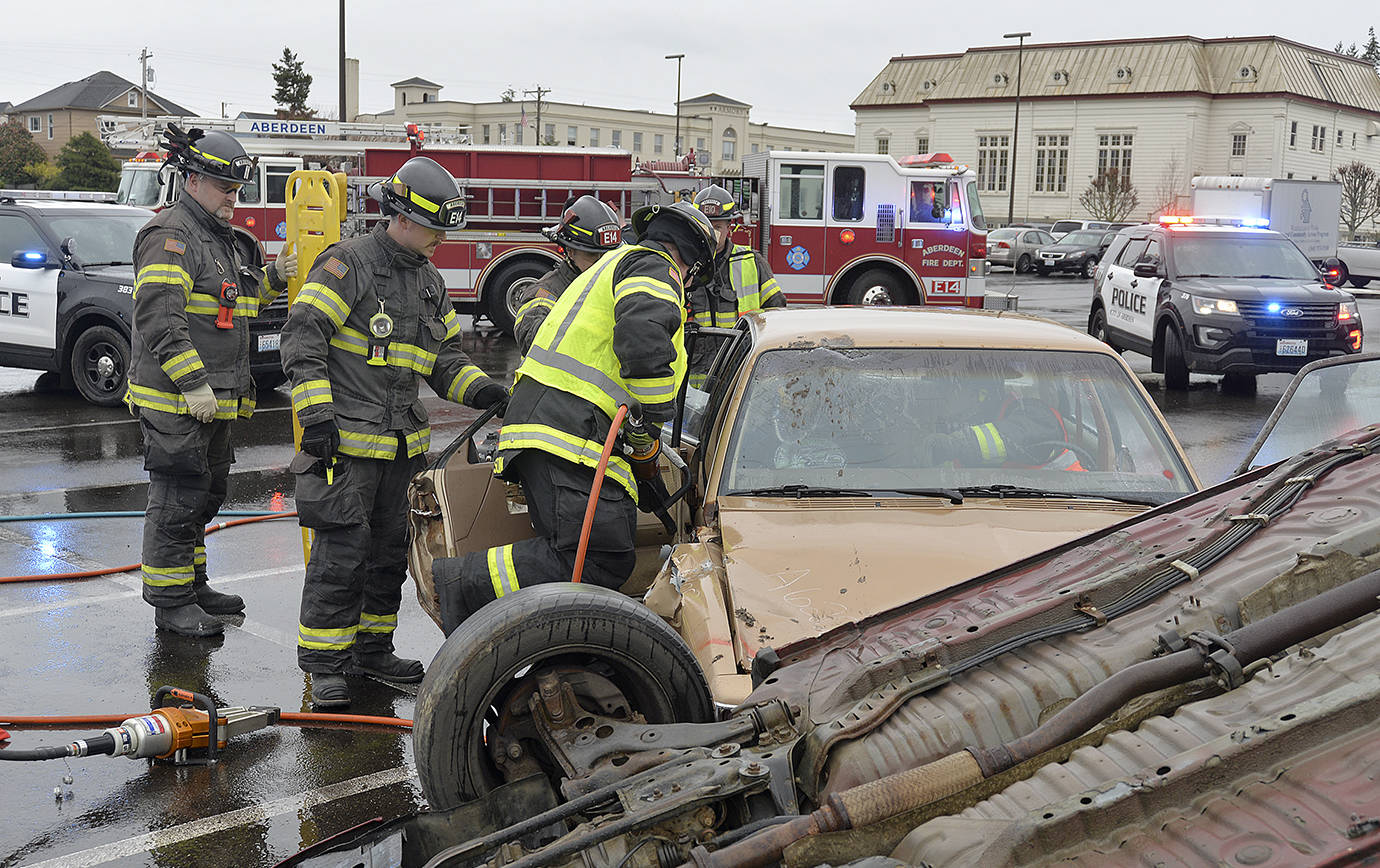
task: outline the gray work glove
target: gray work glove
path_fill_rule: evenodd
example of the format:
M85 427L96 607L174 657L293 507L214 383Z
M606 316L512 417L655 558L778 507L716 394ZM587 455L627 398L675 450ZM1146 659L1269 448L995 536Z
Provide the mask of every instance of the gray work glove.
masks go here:
M281 279L285 281L289 278L296 276L298 271L298 259L296 251L285 247L280 254L274 261L274 268Z
M189 414L199 422L208 423L213 420L217 407L217 400L213 391L208 383L204 383L183 394L189 408Z

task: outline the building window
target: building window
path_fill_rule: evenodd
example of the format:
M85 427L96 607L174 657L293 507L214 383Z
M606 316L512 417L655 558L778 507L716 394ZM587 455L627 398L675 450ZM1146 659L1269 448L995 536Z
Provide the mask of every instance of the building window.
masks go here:
M1294 121L1290 123L1289 147L1293 148L1296 147L1298 127L1298 121Z
M1009 135L978 135L978 181L979 189L987 191L1007 191L1009 163Z
M751 143L751 153L755 154L759 153L759 143Z
M722 159L728 161L736 160L736 132L734 128L728 126L723 133L724 139L722 149Z
M490 133L490 125L484 124L481 128L481 142L484 144L491 144Z
M47 133L47 138L51 141L54 137L55 128L54 119L55 115L51 113L47 115L48 128Z
M702 152L706 150L706 139L703 137L698 137L696 140L696 151Z
M1356 147L1357 135L1354 131L1351 135L1351 148L1354 150Z
M1286 178L1288 179L1292 179L1294 178L1294 174L1293 172L1290 172L1286 173Z
M127 96L127 106L132 107L138 107L138 91L131 90Z
M633 133L633 152L636 154L641 154L643 142L643 133L639 131Z
M502 123L498 125L498 132L499 144L507 144L507 123Z
M566 141L568 146L575 146L577 143L578 128L573 125L567 125L567 132Z
M1244 157L1246 154L1246 141L1247 137L1245 133L1233 133L1231 140L1231 157Z
M513 125L515 145L516 144L520 145L524 143L524 131L525 125L521 123L517 123Z
M421 102L426 103L430 101L430 94L423 92Z
M653 141L653 152L656 154L662 154L664 147L664 134L654 134Z
M889 154L889 147L890 141L889 137L885 137L879 136L876 140L876 154Z
M1336 132L1336 145L1340 147L1343 143L1343 131L1339 129Z
M1133 139L1133 134L1100 134L1099 139L1098 164L1098 175L1113 172L1124 178L1129 178L1131 171L1131 162Z
M1046 193L1062 193L1067 191L1068 149L1070 136L1066 134L1044 134L1036 136L1034 191Z
M28 128L30 133L39 133L42 129L42 122L40 116L29 116L29 121Z
M1310 143L1310 150L1317 152L1322 152L1325 150L1326 136L1326 126L1313 125Z
M929 148L929 138L928 134L918 134L916 140L916 154L925 154L930 153Z
M600 128L590 128L589 137L589 147L600 147Z
M611 130L611 146L614 148L621 148L621 130Z

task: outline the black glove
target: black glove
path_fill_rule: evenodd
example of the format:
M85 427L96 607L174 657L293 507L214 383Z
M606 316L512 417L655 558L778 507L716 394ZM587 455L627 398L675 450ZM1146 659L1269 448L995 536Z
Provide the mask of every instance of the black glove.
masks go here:
M917 460L921 466L934 467L958 457L958 448L953 435L938 433L931 433L922 436L917 442Z
M336 424L332 419L310 425L304 428L301 441L301 450L318 458L331 458L336 452L340 444L340 435Z
M479 409L487 409L498 406L497 416L502 417L506 412L509 399L509 393L503 386L497 383L488 383L478 391L474 399L474 406Z

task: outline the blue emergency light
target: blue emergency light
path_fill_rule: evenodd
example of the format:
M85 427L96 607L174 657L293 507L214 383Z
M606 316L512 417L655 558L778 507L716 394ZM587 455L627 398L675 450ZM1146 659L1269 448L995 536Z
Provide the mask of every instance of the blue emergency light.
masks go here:
M23 251L20 258L30 262L38 262L46 259L46 254L40 251Z
M1248 227L1263 228L1269 228L1269 218L1242 218L1241 225Z
M1281 308L1280 303L1276 302L1269 302L1267 306L1267 310L1271 313L1278 313Z

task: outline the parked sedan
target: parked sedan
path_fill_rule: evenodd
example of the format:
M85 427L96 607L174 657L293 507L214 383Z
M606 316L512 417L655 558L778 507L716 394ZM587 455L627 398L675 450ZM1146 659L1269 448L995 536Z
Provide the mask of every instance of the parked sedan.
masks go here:
M1041 246L1053 244L1055 239L1047 232L1039 229L1008 227L991 231L988 235L988 251L987 260L990 265L1010 267L1017 273L1027 273L1034 270L1037 260L1037 251Z
M1117 231L1083 230L1068 233L1053 244L1039 249L1036 266L1039 274L1044 276L1054 271L1068 271L1080 273L1085 277L1091 279L1102 256L1117 235Z

